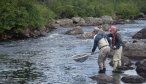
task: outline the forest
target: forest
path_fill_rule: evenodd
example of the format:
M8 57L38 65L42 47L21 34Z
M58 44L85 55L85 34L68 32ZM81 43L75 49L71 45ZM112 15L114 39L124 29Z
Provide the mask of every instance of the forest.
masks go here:
M113 17L118 17L124 19L133 19L141 13L146 14L146 5L145 7L146 0L1 0L0 3L0 35L7 34L16 34L21 33L25 30L29 29L33 30L37 29L44 28L45 24L46 26L50 20L64 18L80 17L84 18L85 17L99 17L104 15L108 15Z

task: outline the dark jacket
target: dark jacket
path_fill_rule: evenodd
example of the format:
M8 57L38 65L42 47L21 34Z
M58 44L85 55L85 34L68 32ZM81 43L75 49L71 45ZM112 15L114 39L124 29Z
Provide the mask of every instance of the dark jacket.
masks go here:
M112 45L112 43L109 43L113 46L116 46L116 50L117 49L121 48L119 47L122 46L123 42L120 34L118 33L116 33L115 44L116 45ZM108 35L107 33L108 38L113 37L113 33L109 33ZM110 42L111 42L111 41L110 40Z
M110 40L105 33L106 32L100 32L96 34L94 38L94 44L92 50L93 53L96 49L98 45L98 42L101 41L99 40L103 38L107 39L108 43L109 41L109 45L111 43Z

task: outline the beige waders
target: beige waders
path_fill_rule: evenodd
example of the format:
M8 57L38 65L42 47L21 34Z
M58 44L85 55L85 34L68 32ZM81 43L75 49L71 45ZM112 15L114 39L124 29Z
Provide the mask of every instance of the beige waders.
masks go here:
M119 68L121 65L121 61L122 51L123 47L121 45L120 48L115 50L114 49L113 62L113 70L116 70L118 66Z
M104 67L105 69L105 61L107 56L109 55L110 51L110 47L108 46L104 46L106 47L102 47L99 52L98 63L100 71L101 69L102 71Z

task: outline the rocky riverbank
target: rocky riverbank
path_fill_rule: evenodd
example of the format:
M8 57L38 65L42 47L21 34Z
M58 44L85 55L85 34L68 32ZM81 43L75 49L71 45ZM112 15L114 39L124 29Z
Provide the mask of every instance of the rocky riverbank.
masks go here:
M84 18L78 17L74 17L70 19L64 18L66 19L51 20L45 27L41 28L32 29L31 27L29 28L25 28L21 30L15 30L15 29L7 31L7 33L0 34L0 40L16 39L21 39L33 37L46 36L48 32L49 32L53 29L60 27L68 27L83 26L100 26L102 25L105 30L110 26L107 25L111 22L114 22L116 24L134 23L134 21L132 20L125 20L117 19L113 20L111 16L103 16L101 17L96 18L94 17L88 17ZM15 31L20 31L19 33Z

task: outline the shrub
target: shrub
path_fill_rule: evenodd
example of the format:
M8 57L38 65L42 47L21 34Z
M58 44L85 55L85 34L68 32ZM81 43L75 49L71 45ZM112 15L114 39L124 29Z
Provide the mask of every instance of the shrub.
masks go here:
M120 3L118 7L117 14L121 16L121 18L128 18L133 19L134 17L134 16L138 15L139 11L137 5L133 3L129 4L130 3Z
M15 31L18 30L22 30L26 28L32 28L30 29L40 28L46 24L48 20L54 18L55 16L55 14L45 6L42 5L36 2L36 0L3 0L2 2L1 0L0 6L1 4L0 11L0 33L12 33L12 31L15 33L20 31Z

